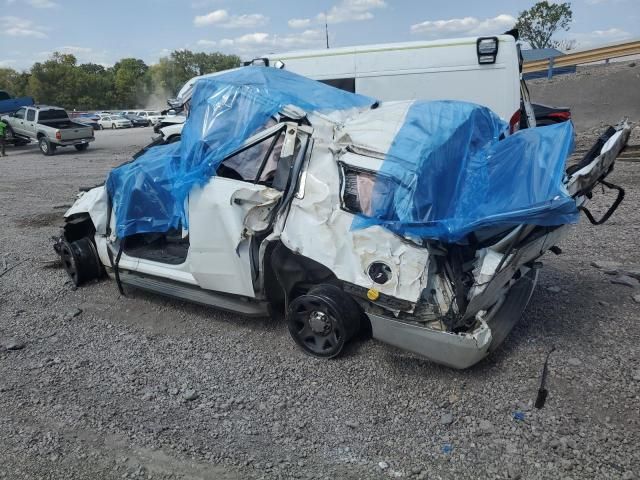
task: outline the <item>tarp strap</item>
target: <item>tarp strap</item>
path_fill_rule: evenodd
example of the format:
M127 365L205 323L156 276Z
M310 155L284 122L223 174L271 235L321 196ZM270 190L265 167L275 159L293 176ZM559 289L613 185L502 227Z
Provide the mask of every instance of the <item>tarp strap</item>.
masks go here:
M582 206L578 207L587 217L591 224L596 225L601 225L605 223L617 209L623 200L625 196L625 191L623 188L608 182L601 180L600 183L605 186L611 190L617 190L618 192L617 198L611 206L603 216L598 220L596 220L590 211L586 207Z

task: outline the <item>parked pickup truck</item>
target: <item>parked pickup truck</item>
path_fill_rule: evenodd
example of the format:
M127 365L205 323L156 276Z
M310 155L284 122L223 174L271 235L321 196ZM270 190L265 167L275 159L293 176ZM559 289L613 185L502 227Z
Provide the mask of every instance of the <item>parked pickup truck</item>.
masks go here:
M57 147L74 146L79 152L87 149L90 142L94 140L93 127L73 122L63 108L49 106L22 107L15 112L1 118L8 126L8 136L18 139L32 139L36 140L42 153L48 156L54 154Z

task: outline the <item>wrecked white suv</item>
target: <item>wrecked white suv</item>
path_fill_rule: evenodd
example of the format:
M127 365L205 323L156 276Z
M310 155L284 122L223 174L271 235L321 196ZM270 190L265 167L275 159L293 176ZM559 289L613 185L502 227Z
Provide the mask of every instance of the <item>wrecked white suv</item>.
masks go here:
M580 164L565 171L573 134L571 123L525 130L509 136L503 122L485 107L461 102L395 102L378 104L374 99L344 92L283 70L247 67L197 83L181 142L152 146L111 172L105 185L86 191L66 213L64 230L55 247L73 281L78 285L107 273L122 288L127 285L251 316L284 313L291 336L303 351L318 357L334 358L357 333L369 329L374 338L455 368L466 368L478 362L503 341L523 311L536 284L540 256L556 247L596 184L603 181L630 135L628 125L611 128Z

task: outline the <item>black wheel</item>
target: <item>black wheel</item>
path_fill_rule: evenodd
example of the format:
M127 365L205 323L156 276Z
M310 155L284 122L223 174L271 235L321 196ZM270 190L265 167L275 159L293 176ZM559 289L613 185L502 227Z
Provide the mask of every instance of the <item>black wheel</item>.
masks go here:
M64 267L67 273L77 287L88 281L98 278L102 275L102 268L94 243L87 237L85 237L73 242L69 242L62 240L56 248L61 258Z
M38 140L39 144L39 147L42 153L46 156L50 156L54 154L56 149L54 145L51 144L47 138L43 136Z
M83 151L87 150L87 149L89 145L87 144L78 144L74 146L77 151Z
M320 285L312 288L309 292L294 299L289 306L287 313L287 322L289 331L293 339L304 352L312 356L323 358L334 358L342 352L346 344L359 330L361 312L356 302L347 294L338 287L331 285Z
M99 124L98 129L100 130L104 130L104 126L101 124Z

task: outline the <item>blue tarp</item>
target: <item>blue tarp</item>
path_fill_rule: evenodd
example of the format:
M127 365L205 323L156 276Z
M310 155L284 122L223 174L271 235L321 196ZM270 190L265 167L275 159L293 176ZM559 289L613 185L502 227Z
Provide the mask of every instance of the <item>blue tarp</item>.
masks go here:
M164 232L181 225L187 228L186 201L190 191L195 187L204 185L215 173L221 161L240 146L286 105L294 105L308 112L327 112L369 107L375 103L375 99L343 91L284 70L254 66L238 69L197 81L192 98L189 116L184 126L181 142L152 148L134 161L114 169L107 178L107 188L116 215L116 232L119 239L137 233Z
M571 122L521 131L500 141L507 125L487 108L464 102L443 101L433 102L415 101L412 105L386 156L373 188L371 216L354 219L353 228L381 225L399 234L452 242L460 241L469 233L480 228L521 224L557 225L577 222L578 210L562 183L566 159L573 148L573 131ZM269 119L286 105L294 105L308 112L323 112L371 107L375 99L345 92L287 71L261 67L246 67L198 81L192 97L189 117L184 127L181 142L152 148L134 161L114 169L107 180L107 188L116 215L116 235L121 238L137 233L164 232L180 226L187 227L186 202L191 190L206 183L214 175L221 161L265 125Z
M550 226L578 222L578 212L575 202L568 194L563 182L566 161L573 148L573 128L571 122L523 130L500 141L507 125L487 108L464 102L442 101L431 102L417 101L411 107L385 158L373 188L370 216L355 218L353 228L364 228L371 225L381 225L399 234L451 242L460 241L469 233L482 228L523 224Z

